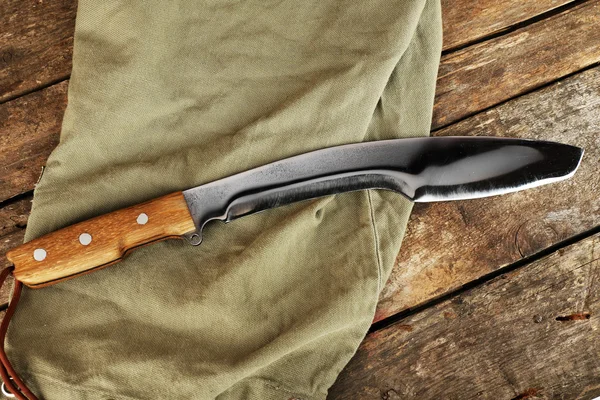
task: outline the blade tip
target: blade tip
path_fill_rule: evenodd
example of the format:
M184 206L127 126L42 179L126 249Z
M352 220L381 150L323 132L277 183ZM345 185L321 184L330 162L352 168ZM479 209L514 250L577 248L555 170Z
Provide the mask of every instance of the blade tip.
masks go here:
M572 176L578 169L583 159L583 158L585 151L584 149L579 147L573 146L571 146L574 152L574 158L573 156L574 165L569 175Z

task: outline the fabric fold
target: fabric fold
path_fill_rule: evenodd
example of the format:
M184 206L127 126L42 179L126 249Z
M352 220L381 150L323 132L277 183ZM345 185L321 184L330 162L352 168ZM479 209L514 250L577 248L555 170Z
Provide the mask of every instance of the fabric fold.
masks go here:
M391 1L254 1L236 2L80 0L76 25L72 75L60 142L49 158L44 175L35 189L33 207L26 233L26 241L78 221L179 190L186 189L272 161L319 148L363 141L428 135L441 45L441 16L439 0ZM7 339L9 357L35 393L45 399L143 399L166 398L197 399L322 399L365 336L374 315L378 296L394 265L412 204L394 193L364 190L313 200L246 217L229 224L209 223L199 248L174 239L139 249L115 266L43 289L25 289Z

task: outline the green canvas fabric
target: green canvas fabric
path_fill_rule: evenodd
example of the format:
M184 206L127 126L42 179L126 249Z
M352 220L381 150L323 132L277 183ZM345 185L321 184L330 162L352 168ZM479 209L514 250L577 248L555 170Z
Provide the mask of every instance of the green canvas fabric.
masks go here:
M303 1L154 1L80 0L76 23L73 69L61 137L36 188L26 241L78 221L246 170L278 159L329 146L373 140L428 135L442 38L439 0ZM33 391L45 399L322 399L365 336L374 315L379 294L393 266L412 205L397 194L373 190L324 197L247 217L228 224L212 223L206 228L202 245L196 248L176 239L135 250L125 261L97 272L39 290L25 290L7 337L8 355Z

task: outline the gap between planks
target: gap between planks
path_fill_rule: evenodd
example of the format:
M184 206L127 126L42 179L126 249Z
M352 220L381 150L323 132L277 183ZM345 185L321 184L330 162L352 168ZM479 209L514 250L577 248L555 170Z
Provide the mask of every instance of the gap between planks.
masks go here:
M433 111L432 129L450 125L455 122L511 99L515 99L550 82L554 82L592 65L600 62L600 30L595 28L600 22L600 0L588 0L542 20L491 40L442 56L438 73L436 95Z
M0 98L0 105L16 100L24 96L46 89L62 82L67 81L70 79L71 74L69 74L62 76L56 78L56 79L45 82L37 86L32 87L27 89L20 92L16 92L4 98Z
M0 209L4 209L2 208L9 206L18 202L25 199L29 199L31 202L33 195L33 190L30 190L17 194L2 201L0 201ZM24 225L23 228L25 227Z
M527 269L520 269L501 276L482 287L478 287L367 337L329 392L328 399L383 399L387 400L408 398L429 399L549 399L590 399L600 396L600 370L598 338L600 296L598 290L600 267L600 235L596 234L529 264Z
M600 66L600 61L597 62L549 81L529 89L517 95L476 111L465 115L445 125L433 126L430 132L433 133L446 129L452 126L496 108L530 94L540 91L557 83L582 73Z
M513 263L484 275L467 283L462 285L456 289L419 305L399 312L381 320L374 322L368 332L370 334L398 323L407 318L462 294L474 288L485 284L497 278L523 268L536 261L544 258L553 253L600 233L600 225L589 230L576 235L548 247L532 255L523 258Z
M573 1L569 1L554 8L550 8L540 13L529 18L523 19L512 24L502 27L497 30L493 30L480 36L476 36L472 39L456 44L452 43L449 47L444 46L442 53L443 56L462 50L471 46L483 43L513 32L517 30L528 26L566 11L590 0L575 0ZM447 0L449 4L443 4L443 10L445 7L450 7L454 0Z

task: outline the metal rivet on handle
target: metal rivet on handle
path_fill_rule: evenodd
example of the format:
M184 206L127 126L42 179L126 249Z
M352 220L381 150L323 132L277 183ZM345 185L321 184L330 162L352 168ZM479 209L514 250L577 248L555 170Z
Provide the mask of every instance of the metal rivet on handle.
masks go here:
M137 223L141 225L145 225L148 222L149 218L147 214L143 213L141 213L137 218Z
M86 246L90 244L92 240L92 236L88 233L82 233L79 237L79 241L82 245Z
M47 252L43 249L41 248L39 248L35 250L34 249L33 256L36 261L43 261L46 257L47 256Z

